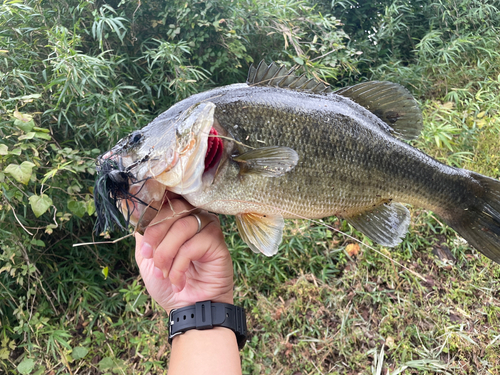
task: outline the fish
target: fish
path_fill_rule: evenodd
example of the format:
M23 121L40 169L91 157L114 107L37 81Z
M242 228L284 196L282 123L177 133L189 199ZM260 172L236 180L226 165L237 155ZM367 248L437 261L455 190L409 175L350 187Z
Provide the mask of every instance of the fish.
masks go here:
M261 61L256 68L251 65L246 82L217 88L193 95L176 103L146 126L129 134L97 159L97 178L94 190L97 215L96 232L128 227L129 223L145 229L165 198L166 190L179 194L195 207L219 214L234 215L239 233L251 250L270 256L276 254L282 240L285 219L298 218L314 219L335 216L343 219L376 243L389 247L397 246L407 234L411 214L405 203L433 211L471 245L493 261L500 263L500 181L468 170L445 165L410 145L408 141L418 137L423 127L422 114L417 101L408 90L399 84L383 81L369 81L336 90L324 82L278 65Z

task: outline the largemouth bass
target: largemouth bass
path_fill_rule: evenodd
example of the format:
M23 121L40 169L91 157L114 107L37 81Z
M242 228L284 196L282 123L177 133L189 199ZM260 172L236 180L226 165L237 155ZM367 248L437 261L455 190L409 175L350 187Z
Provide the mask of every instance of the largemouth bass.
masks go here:
M422 129L422 117L417 103L410 93L400 85L388 82L367 82L333 92L328 86L313 79L309 80L274 64L268 65L262 61L257 68L251 67L247 83L230 85L194 95L177 103L146 126L119 141L113 148L98 159L98 178L95 188L95 194L99 231L110 229L115 225L123 226L120 212L124 215L126 224L135 217L144 217L139 226L146 227L149 221L143 214L147 207L161 205L166 189L181 195L194 206L217 213L235 216L240 235L252 250L270 256L277 252L286 218L318 218L336 216L344 219L377 243L391 247L399 244L407 232L411 215L403 202L434 211L474 247L496 262L500 262L500 181L466 170L444 165L403 141L417 137Z

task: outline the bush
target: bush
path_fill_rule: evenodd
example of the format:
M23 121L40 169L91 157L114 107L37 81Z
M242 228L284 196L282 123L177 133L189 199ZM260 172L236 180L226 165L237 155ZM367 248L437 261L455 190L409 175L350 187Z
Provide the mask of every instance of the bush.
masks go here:
M103 349L109 327L139 332L147 331L140 317L153 310L138 283L129 238L115 244L71 247L75 244L104 240L92 235L95 209L92 197L95 158L126 134L145 125L178 100L208 88L244 81L250 63L264 59L297 66L337 87L366 79L388 79L408 85L424 102L429 125L424 132L424 145L430 152L457 165L466 160L480 169L492 161L491 150L496 145L482 146L476 142L499 132L499 1L355 1L269 0L147 1L10 0L0 4L0 306L1 333L0 367L5 371L45 373L46 368L71 369L70 363L90 360L102 371L120 371L124 362ZM266 280L282 281L297 276L300 269L322 278L339 273L326 250L315 248L311 263L295 249L309 246L292 240L286 242L292 268L284 257L261 271ZM261 267L253 254L235 256L235 269L245 278ZM156 345L124 336L117 347ZM156 361L144 363L143 372L163 367ZM254 290L272 294L272 288L264 285ZM329 247L318 239L324 234L312 236L311 242ZM233 228L230 220L224 227Z

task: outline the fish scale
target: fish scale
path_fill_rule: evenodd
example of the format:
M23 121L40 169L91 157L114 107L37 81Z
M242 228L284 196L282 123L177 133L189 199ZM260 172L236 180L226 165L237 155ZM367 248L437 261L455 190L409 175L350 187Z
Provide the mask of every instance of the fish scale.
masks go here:
M405 142L418 136L422 128L422 117L417 103L405 87L389 82L365 82L333 92L323 83L300 76L283 68L261 62L257 68L251 67L247 83L226 86L191 96L176 104L144 128L123 139L111 150L99 158L98 163L101 167L95 189L99 218L107 225L118 218L111 208L118 203L125 216L144 228L150 222L134 219L150 205L158 207L166 189L180 194L194 206L218 213L234 215L241 236L251 249L269 255L276 254L281 241L285 218L320 218L333 215L343 218L374 241L387 246L396 246L406 234L410 221L410 214L404 203L433 210L473 246L496 262L500 262L500 182L471 171L444 165ZM205 166L210 133L219 135L222 146ZM118 181L114 171L129 178Z
M263 147L259 140L273 140L272 145L290 147L299 154L299 163L291 172L277 179L254 176L245 176L239 189L232 189L225 178L220 186L214 183L203 203L197 200L196 204L211 209L210 200L241 199L243 191L247 200L263 203L291 212L284 217L302 217L319 218L328 215L352 215L382 201L395 200L432 208L441 207L443 202L434 193L445 185L441 179L438 186L430 186L426 177L431 169L438 169L442 176L460 174L458 169L441 164L374 127L362 127L337 113L326 97L310 95L308 105L283 108L283 102L295 94L283 89L281 94L255 86L252 90L251 102L242 101L239 96L233 101L227 95L222 102L214 101L217 107L215 115L222 127L229 130L231 136L250 147ZM231 208L227 205L226 214L235 214L240 207ZM228 161L234 169L235 177L239 169L238 163ZM302 188L302 194L296 197L297 187ZM289 208L284 202L295 201ZM342 131L331 131L342 126ZM320 114L314 108L323 108ZM394 177L398 179L396 184L392 184ZM453 180L448 190L453 190ZM401 169L401 162L407 166ZM236 152L245 152L241 148ZM405 157L409 151L411 157ZM425 191L433 191L426 195ZM236 130L233 124L238 124Z

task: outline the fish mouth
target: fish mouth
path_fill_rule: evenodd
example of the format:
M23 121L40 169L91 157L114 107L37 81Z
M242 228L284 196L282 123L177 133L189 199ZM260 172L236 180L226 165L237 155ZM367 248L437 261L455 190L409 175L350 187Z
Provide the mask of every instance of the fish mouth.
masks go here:
M181 195L194 193L202 188L205 172L215 170L219 163L222 153L222 142L216 136L218 131L213 130L215 105L211 103L204 103L191 107L175 121L181 124L176 130L175 141L149 144L141 146L148 149L148 153L134 153L127 153L126 149L121 148L125 141L121 141L110 151L99 157L97 164L97 177L94 189L94 197L97 215L95 230L98 234L116 228L126 230L131 223L140 231L147 227L163 203L166 191Z
M94 199L97 217L97 220L95 224L94 231L99 234L106 231L112 231L117 227L122 230L126 230L130 223L138 222L134 218L143 214L139 207L147 207L151 206L151 202L144 201L144 194L141 194L142 190L150 186L153 181L149 182L150 178L138 181L135 176L124 168L122 163L108 157L99 159L97 167L97 176L94 188Z

